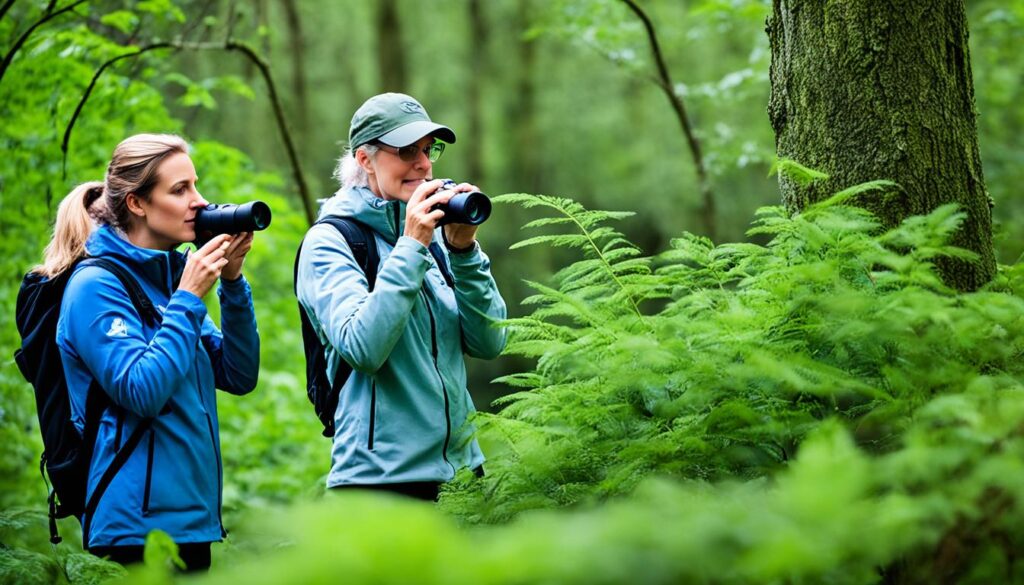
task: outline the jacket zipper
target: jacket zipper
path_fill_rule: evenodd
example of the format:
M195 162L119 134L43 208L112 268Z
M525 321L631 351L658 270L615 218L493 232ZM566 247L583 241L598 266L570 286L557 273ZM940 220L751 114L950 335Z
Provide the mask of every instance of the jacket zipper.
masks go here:
M153 465L155 442L155 429L151 428L149 432L148 455L144 487L144 491L142 509L143 516L148 516L149 512Z
M438 350L436 324L432 309L430 307L429 299L425 288L421 289L430 320L431 328L432 355L434 367L441 384L444 401L445 411L446 433L443 445L442 456L444 460L452 470L454 475L455 469L447 456L447 450L450 442L451 436L450 402L446 386L438 364Z
M367 450L373 451L374 439L375 420L376 404L376 383L374 379L371 386L371 393L370 414Z
M124 420L124 415L123 410L117 409L116 420L117 420L114 443L114 454L118 453L121 447L121 442Z
M204 414L207 421L209 434L217 463L217 489L218 499L217 506L218 520L220 527L222 538L226 537L227 533L224 527L222 515L223 483L222 475L223 477L222 460L221 455L213 428L212 419L204 401L204 395L202 390L201 377L198 368L198 361L194 369L196 376L196 386L198 395L200 402L204 409ZM196 351L205 350L200 344Z
M217 462L218 476L217 474L218 496L218 503L217 507L219 524L221 529L222 538L226 537L227 533L224 527L222 516L222 464L221 455L214 439L214 431L210 414L205 414L207 421L210 435L214 448Z
M393 205L393 215L395 227L394 229L395 233L395 239L396 245L398 238L402 235L399 234L400 222L400 203L396 201Z

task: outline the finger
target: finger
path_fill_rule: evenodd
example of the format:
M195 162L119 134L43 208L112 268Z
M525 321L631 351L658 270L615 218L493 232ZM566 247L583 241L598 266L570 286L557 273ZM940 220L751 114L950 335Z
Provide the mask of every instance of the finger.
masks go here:
M213 238L198 250L195 253L196 256L204 256L209 254L216 249L220 248L231 236L230 234L222 234Z
M208 253L199 260L206 265L210 265L226 256L226 244L222 244L220 247L216 248Z
M436 224L445 215L444 211L439 209L428 213L424 215L425 223L436 226Z
M415 190L408 203L409 206L416 205L433 193L443 184L443 180L439 179L432 180L422 184Z
M236 253L238 249L244 242L244 238L236 236L232 240L229 244L225 249L225 256L231 257Z
M230 261L228 258L222 258L210 264L209 268L215 279L220 276L223 269Z
M461 183L453 188L456 191L460 192L464 192L481 191L478 187L472 184L466 183Z
M437 192L421 202L420 207L417 211L421 210L425 212L437 205L447 203L455 194L453 191L445 191Z

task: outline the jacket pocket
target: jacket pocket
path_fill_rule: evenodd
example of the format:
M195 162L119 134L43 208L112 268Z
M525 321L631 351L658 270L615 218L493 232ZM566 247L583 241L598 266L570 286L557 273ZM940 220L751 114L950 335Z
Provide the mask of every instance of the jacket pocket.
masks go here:
M369 411L369 416L368 437L367 448L372 451L374 447L375 421L376 401L376 383L374 379L371 385L371 397Z
M149 433L148 452L143 496L142 511L143 516L148 516L149 512L152 481L153 465L155 442L155 429L150 429Z

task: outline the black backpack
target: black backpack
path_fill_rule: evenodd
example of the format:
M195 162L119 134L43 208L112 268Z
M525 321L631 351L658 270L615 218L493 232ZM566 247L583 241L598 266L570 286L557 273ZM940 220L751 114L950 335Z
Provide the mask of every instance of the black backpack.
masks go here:
M334 417L337 408L340 391L351 374L352 368L346 361L340 360L334 381L328 379L325 348L300 302L298 308L301 322L306 364L307 394L321 423L324 427L323 436L332 438L335 432ZM373 292L379 263L379 257L372 228L353 218L334 216L325 216L313 225L329 224L340 232L350 247L368 282L368 290ZM429 248L437 263L448 286L454 287L454 281L442 251L436 242L432 242ZM298 265L302 247L301 242L296 256L293 274L294 290L297 294Z
M143 320L158 324L162 318L132 275L116 262L101 258L85 258L52 279L32 272L24 277L18 294L16 306L16 324L23 343L14 353L15 360L23 376L34 387L38 418L44 446L40 461L40 471L51 485L48 496L51 543L61 543L56 527L56 519L86 514L88 522L108 485L126 461L153 420L146 419L140 423L104 473L88 501L85 497L90 463L101 416L107 408L117 408L94 379L88 390L83 434L79 434L71 419L70 399L60 352L56 340L56 329L65 288L78 263L102 267L117 276ZM83 528L83 545L88 546L88 526Z

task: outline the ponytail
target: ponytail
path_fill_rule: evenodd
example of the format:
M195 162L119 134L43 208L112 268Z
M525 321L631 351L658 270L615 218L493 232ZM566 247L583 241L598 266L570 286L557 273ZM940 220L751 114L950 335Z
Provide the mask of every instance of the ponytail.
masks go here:
M105 205L102 197L104 186L104 182L88 182L79 185L68 194L59 205L53 231L53 236L44 251L44 262L33 268L33 272L52 278L68 269L78 260L86 255L85 243L96 227L95 218L102 213L102 209Z

